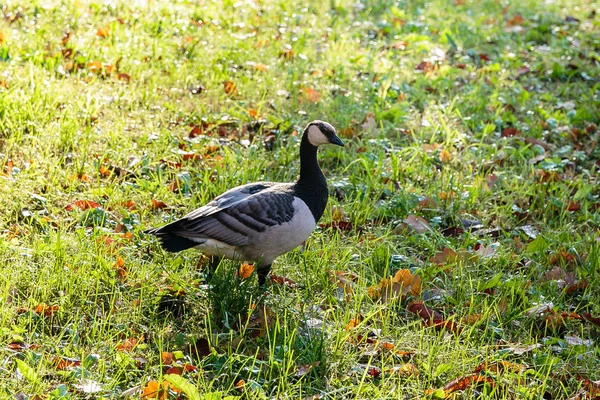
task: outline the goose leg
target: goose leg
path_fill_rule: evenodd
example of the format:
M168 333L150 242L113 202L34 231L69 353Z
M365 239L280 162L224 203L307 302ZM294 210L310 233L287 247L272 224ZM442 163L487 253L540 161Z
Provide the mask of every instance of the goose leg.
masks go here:
M257 273L259 286L263 287L266 283L266 281L267 277L271 270L271 264L267 264L269 265L259 265L257 269Z

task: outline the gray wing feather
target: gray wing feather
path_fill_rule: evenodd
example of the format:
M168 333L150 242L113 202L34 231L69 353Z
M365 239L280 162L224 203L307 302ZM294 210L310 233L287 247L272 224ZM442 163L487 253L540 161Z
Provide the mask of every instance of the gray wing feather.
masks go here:
M268 190L263 186L263 190L257 191L256 185L247 185L247 190L237 192L233 195L227 195L227 192L207 205L189 214L180 220L176 234L190 238L208 238L215 239L233 246L242 246L250 244L255 240L260 238L260 234L270 227L289 221L294 217L294 210L293 204L294 195L287 191Z

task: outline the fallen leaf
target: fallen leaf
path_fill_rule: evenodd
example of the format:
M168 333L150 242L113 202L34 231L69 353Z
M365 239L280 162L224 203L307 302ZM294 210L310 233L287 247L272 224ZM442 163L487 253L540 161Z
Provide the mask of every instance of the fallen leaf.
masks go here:
M137 338L132 337L125 340L116 346L116 350L119 351L126 352L130 352L137 346L138 342L139 342Z
M507 26L514 26L521 25L524 21L524 19L522 15L520 14L516 14L508 20L506 21Z
M159 400L165 400L169 399L169 391L176 393L181 393L181 390L172 384L166 381L161 384L157 381L150 381L147 385L143 390L141 396L142 399L146 399L155 398Z
M59 306L57 305L48 306L48 305L44 303L41 303L34 307L33 311L36 313L45 317L51 317L56 314L59 310Z
M321 92L318 91L311 87L304 87L302 91L306 99L313 103L317 103L321 98Z
M362 316L360 315L358 315L358 316L352 319L346 324L345 329L346 330L348 331L355 328L359 325L362 320Z
M433 327L437 329L441 329L442 328L447 329L455 333L459 333L462 329L453 321L444 320L443 316L436 311L428 307L421 301L412 301L407 305L407 310L419 316L427 326Z
M92 208L97 208L101 206L97 203L92 201L86 200L77 200L65 206L65 210L67 211L71 211L75 208L78 208L82 210L86 210Z
M502 130L501 137L506 137L521 136L521 133L517 128L513 127L507 127Z
M427 232L431 230L431 228L429 224L424 218L417 216L413 214L410 214L402 221L407 225L411 227L416 233L422 234Z
M71 367L76 367L80 365L81 361L77 359L72 358L60 357L55 357L53 361L53 363L55 366L57 370L65 370Z
M243 263L239 268L235 275L239 276L242 279L247 279L251 276L254 271L254 266L253 264Z
M270 274L269 278L269 282L274 283L292 288L296 288L297 284L292 280L288 278L281 276L273 274Z
M151 209L154 210L162 209L168 207L165 203L159 200L153 199L152 198L152 202Z
M223 87L226 94L233 95L237 94L237 87L235 83L231 81L224 81L223 83Z
M410 363L406 363L401 365L397 365L391 368L386 371L387 373L394 374L402 376L415 376L419 375L418 367L414 364Z
M304 376L308 374L313 368L317 367L320 363L319 361L315 361L315 362L308 364L299 365L297 368L295 374L294 372L294 377L299 378Z
M477 384L482 383L487 383L494 387L495 381L490 377L477 374L471 374L456 379L443 386L443 389L445 396L457 391L462 391Z
M445 149L444 149L440 151L439 158L442 163L447 163L451 161L451 156L449 152Z
M452 263L456 261L458 257L457 253L453 250L447 247L445 247L430 259L433 263L439 266L443 266L447 264Z
M171 352L161 352L161 356L162 364L165 365L171 365L174 361L174 354Z
M489 372L493 372L497 374L500 374L506 371L511 371L517 373L524 372L527 368L525 365L508 362L509 361L499 360L501 361L485 362L479 365L474 369L473 373Z
M117 79L126 83L130 83L131 79L131 77L129 74L125 73L118 73L117 75Z
M245 380L241 379L240 380L236 382L234 386L235 386L236 389L243 392L246 384Z
M107 38L110 34L110 30L109 27L105 27L97 29L96 34L96 36L103 38Z
M413 274L407 269L402 269L397 271L394 277L381 280L379 285L382 301L388 301L395 298L404 299L409 292L413 296L418 296L421 292L421 279L419 275Z

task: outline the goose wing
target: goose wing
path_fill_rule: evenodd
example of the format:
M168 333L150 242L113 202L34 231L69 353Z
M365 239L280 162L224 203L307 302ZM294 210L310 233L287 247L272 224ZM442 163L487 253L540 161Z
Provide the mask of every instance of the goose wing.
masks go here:
M231 246L244 246L260 239L260 235L270 227L290 221L294 215L294 208L293 203L295 198L288 185L267 185L262 183L249 185L226 192L211 202L180 219L160 228L147 232L163 238L163 243L167 243L165 239L174 236L184 238L196 244L201 243L205 239L213 239Z

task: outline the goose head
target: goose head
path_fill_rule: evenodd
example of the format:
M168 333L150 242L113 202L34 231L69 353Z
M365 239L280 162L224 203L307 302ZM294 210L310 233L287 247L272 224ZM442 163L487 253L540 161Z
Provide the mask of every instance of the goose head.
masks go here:
M323 144L332 144L340 146L344 146L344 144L338 136L337 136L335 128L330 124L326 122L318 120L316 120L309 123L305 129L304 134L307 140L312 146L317 147Z

